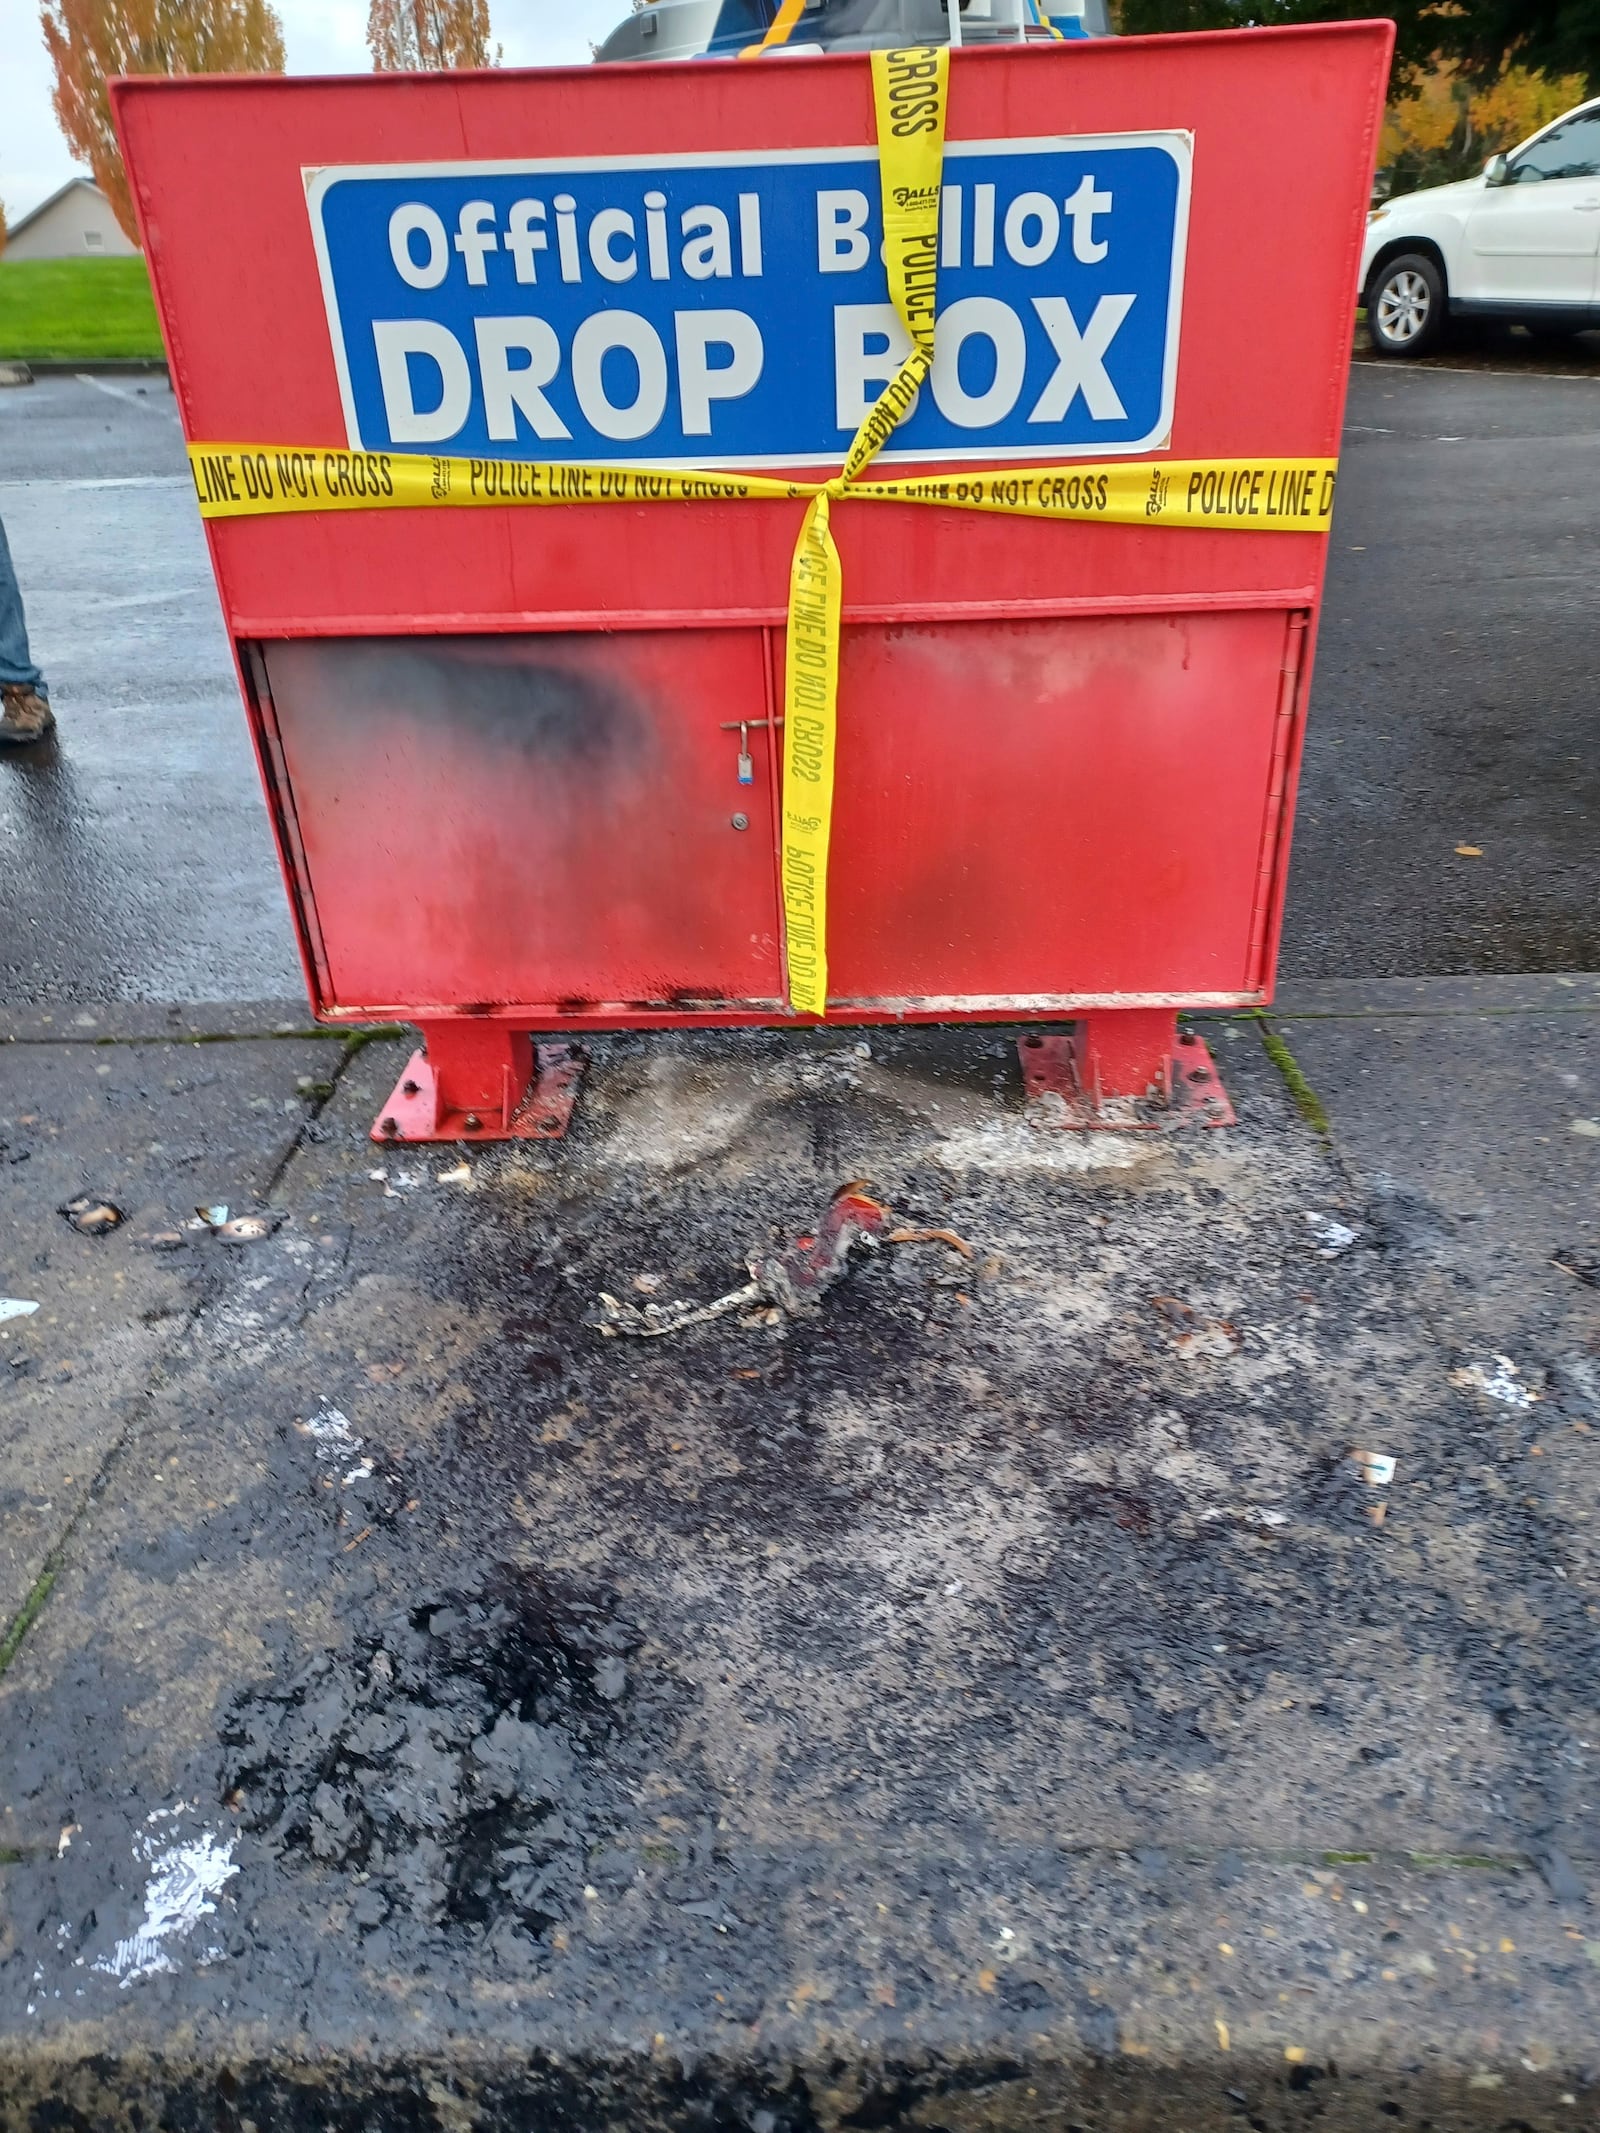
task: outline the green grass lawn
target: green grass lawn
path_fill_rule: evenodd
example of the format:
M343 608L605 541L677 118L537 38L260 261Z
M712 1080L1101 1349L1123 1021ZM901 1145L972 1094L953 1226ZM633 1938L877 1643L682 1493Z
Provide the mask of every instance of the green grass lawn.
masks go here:
M162 358L163 351L143 258L9 261L0 256L0 359L91 360L98 358Z

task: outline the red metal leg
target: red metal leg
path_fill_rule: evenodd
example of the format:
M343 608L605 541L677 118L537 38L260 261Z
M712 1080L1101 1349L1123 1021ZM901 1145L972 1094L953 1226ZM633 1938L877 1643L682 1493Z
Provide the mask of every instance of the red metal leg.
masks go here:
M536 1043L528 1034L497 1021L464 1018L423 1024L424 1048L415 1053L371 1132L374 1140L388 1143L562 1137L569 1124L583 1067L582 1053L566 1042Z
M1019 1041L1030 1123L1059 1130L1123 1130L1168 1131L1184 1127L1231 1125L1237 1121L1205 1042L1190 1030L1177 1031L1176 1010L1104 1010L1085 1014L1070 1034L1034 1033Z
M1168 1104L1172 1095L1173 1057L1177 1042L1177 1011L1167 1010L1128 1010L1085 1015L1074 1025L1072 1063L1078 1087L1098 1111L1108 1099L1119 1097Z

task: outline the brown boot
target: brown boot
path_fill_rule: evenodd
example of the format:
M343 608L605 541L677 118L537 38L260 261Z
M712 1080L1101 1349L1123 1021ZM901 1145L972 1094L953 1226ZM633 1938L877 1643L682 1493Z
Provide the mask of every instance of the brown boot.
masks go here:
M0 746L26 746L41 740L54 729L55 719L46 699L33 688L25 685L4 685L0 690Z

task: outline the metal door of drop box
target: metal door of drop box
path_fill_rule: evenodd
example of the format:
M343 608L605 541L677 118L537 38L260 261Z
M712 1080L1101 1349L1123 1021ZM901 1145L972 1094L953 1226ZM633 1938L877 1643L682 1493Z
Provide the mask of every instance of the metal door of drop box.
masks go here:
M772 652L764 630L276 641L259 648L260 696L294 808L297 886L329 999L450 1014L516 1001L543 1026L729 1008L781 1015L783 993L767 727L750 735L761 781L736 784L738 737L719 731L717 715L768 717Z
M509 1130L530 1031L788 1020L777 858L784 623L799 503L700 501L653 505L582 502L212 519L206 527L318 1016L336 1022L402 1014L422 1022L438 1059L466 1042L476 1062L418 1130ZM833 512L845 583L828 934L831 1020L1114 1017L1170 1045L1175 1008L1270 999L1326 536L1260 521L1248 531L1072 523L844 499ZM618 67L426 77L136 79L113 94L189 440L366 448L359 385L335 355L331 288L315 222L331 173L495 172L740 162L752 168L871 150L875 120L866 58L796 56L780 63ZM1353 291L1393 31L1374 22L954 54L947 177L965 155L1159 136L1190 144L1166 429L1123 450L1150 462L1336 457L1349 361ZM782 363L828 365L835 333L821 316L782 346ZM1036 455L1064 471L1119 451L1090 438ZM491 453L547 458L563 449L521 435ZM606 302L646 304L645 272ZM838 467L821 452L792 475L824 478ZM752 782L739 782L740 721L748 727ZM996 465L976 430L965 463ZM912 465L962 471L946 450ZM613 455L648 464L649 438Z
M1222 609L1049 619L937 622L847 631L842 645L840 769L831 888L832 988L840 1015L1062 1014L1087 1001L1134 1006L1235 1001L1265 984L1267 929L1306 611Z
M681 1018L784 1019L772 710L783 647L773 631L729 630L281 641L260 647L256 692L294 809L295 880L327 999L434 1019L511 1001L543 1029ZM1260 610L854 627L843 636L835 858L831 873L834 1014L840 1021L1063 1013L1084 1002L1234 1001L1260 987L1305 611ZM1140 795L1126 815L1104 804L1118 790ZM754 782L739 783L742 720Z

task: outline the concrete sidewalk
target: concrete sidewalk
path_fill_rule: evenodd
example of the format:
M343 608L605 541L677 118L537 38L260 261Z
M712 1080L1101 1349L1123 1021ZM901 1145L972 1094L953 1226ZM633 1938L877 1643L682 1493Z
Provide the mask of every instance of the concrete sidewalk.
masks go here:
M1600 2027L1594 1523L1600 1408L1600 978L1301 986L1272 1018L1206 1024L1241 1125L1187 1136L1054 1136L1030 1130L1003 1032L617 1039L596 1047L573 1135L559 1147L383 1152L364 1136L406 1053L303 1032L303 1011L47 1010L0 1050L1 1293L40 1306L0 1327L0 1889L0 2126L199 2126L849 2128L1575 2127L1593 2121ZM657 1341L604 1337L600 1302L706 1301L742 1281L745 1254L808 1231L845 1178L866 1177L919 1240L883 1245L804 1316L740 1312ZM181 1222L214 1201L273 1215L271 1236L233 1247ZM110 1235L79 1236L55 1210L82 1191L127 1211ZM1363 1478L1352 1449L1397 1462L1386 1485Z

